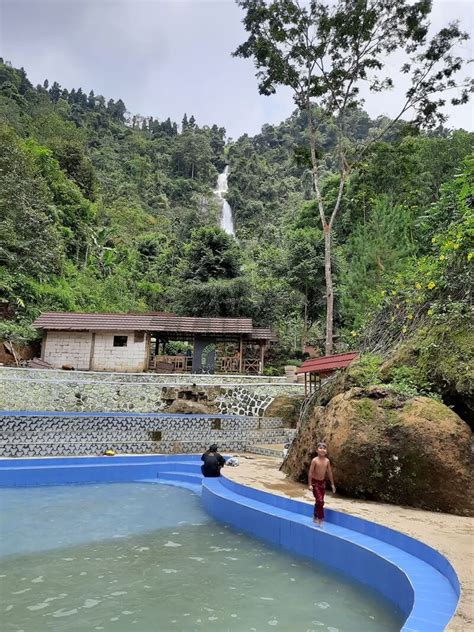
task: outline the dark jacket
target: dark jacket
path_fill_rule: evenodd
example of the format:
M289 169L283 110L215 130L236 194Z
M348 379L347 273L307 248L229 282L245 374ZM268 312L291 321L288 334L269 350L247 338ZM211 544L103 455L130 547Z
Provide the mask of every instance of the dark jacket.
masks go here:
M225 461L221 454L217 452L211 452L207 451L202 455L201 459L204 463L201 468L202 474L206 477L216 477L220 476L220 472L221 468L225 465Z

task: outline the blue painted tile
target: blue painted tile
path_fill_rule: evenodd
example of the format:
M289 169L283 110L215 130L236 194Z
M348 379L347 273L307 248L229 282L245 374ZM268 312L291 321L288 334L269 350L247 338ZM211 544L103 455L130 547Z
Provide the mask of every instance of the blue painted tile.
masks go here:
M417 632L444 632L446 626L449 621L443 622L439 622L439 620L433 619L422 619L415 617L410 617L406 628L405 625L402 629L403 632L407 632L407 630L414 630Z
M246 487L223 477L216 479L201 479L199 457L186 455L151 456L113 457L112 461L104 457L60 458L48 460L48 467L42 459L17 461L10 467L0 460L0 483L10 486L27 485L79 484L94 481L122 481L143 478L154 480L161 474L164 480L202 494L203 505L212 516L240 530L299 554L310 557L376 589L402 608L408 615L413 605L413 592L405 574L409 575L417 595L413 612L407 623L406 630L437 632L443 629L455 609L459 593L459 581L450 563L437 552L424 544L380 525L328 509L325 529L318 529L311 524L312 505Z

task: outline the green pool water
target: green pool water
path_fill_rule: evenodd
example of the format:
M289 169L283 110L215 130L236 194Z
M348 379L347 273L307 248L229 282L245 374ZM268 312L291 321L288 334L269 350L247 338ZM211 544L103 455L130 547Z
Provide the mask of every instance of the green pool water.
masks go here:
M199 498L187 490L153 484L122 484L1 490L0 629L5 632L81 631L156 632L206 630L259 632L263 630L350 632L390 632L401 629L401 617L387 604L361 588L323 570L314 564L265 545L210 519L201 508Z

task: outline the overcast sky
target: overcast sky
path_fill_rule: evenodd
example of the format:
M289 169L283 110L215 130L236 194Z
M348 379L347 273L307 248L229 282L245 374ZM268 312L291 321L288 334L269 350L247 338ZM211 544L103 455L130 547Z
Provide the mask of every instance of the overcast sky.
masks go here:
M294 107L289 91L281 88L276 95L269 97L259 96L253 62L231 57L231 52L247 38L241 22L244 13L231 0L0 0L0 54L15 66L23 66L33 84L55 80L68 89L80 87L88 93L91 89L107 98L123 99L130 112L162 119L169 117L180 122L184 112L194 115L200 125L215 123L226 128L229 136L236 138L243 133L256 134L264 123L278 123L290 114ZM450 20L459 19L464 30L474 33L473 3L469 0L434 0L432 27L437 30ZM371 116L397 114L396 108L401 101L392 94L367 100L366 108ZM472 104L452 109L448 125L472 130L474 126ZM473 57L473 45L469 41L460 52L466 58ZM398 65L393 65L394 79Z

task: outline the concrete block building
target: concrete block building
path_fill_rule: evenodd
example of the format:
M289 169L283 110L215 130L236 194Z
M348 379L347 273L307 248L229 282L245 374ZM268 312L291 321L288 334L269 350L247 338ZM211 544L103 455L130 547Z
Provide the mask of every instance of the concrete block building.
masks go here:
M42 315L33 323L43 334L41 359L54 368L100 371L137 372L148 370L166 373L173 372L215 373L263 373L265 349L274 338L270 329L254 328L250 318L212 318L182 317L165 313L133 314L88 314L49 312ZM191 343L192 352L185 355L165 355L165 348L168 341L185 341ZM228 354L228 348L234 351Z

